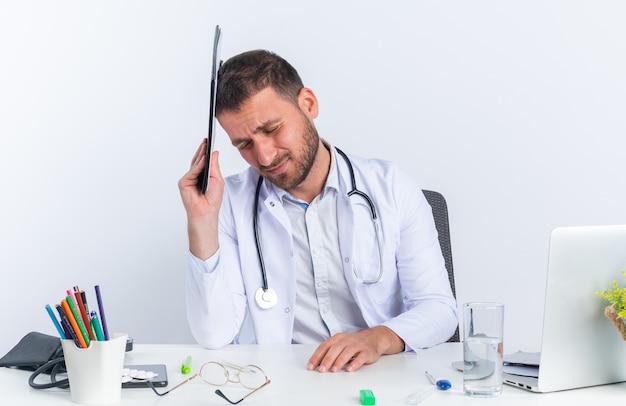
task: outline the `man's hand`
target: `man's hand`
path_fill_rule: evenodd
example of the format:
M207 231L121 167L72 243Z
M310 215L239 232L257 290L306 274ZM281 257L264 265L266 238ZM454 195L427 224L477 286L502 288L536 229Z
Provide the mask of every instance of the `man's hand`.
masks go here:
M363 365L375 363L381 355L398 353L405 350L405 342L390 329L384 326L369 328L356 333L338 333L319 345L307 364L307 370L316 370L320 372L336 372L345 367L345 371L350 372L357 370Z
M206 194L202 194L197 188L198 178L202 176L206 159L207 140L205 137L193 157L189 171L179 180L178 185L182 200L187 213L189 244L190 251L197 257L203 260L207 259L218 250L218 217L224 190L224 181L221 174L218 162L219 153L215 150L212 154L209 184Z

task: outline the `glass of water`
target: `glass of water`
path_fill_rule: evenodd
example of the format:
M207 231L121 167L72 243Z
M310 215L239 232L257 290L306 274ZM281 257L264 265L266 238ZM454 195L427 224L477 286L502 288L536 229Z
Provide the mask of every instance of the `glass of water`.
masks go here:
M498 396L502 393L503 381L502 371L503 365L503 337L504 305L500 303L478 302L472 302L463 304L463 318L464 322L463 337L463 354L464 360L463 383L464 394L469 396L486 397L493 397Z

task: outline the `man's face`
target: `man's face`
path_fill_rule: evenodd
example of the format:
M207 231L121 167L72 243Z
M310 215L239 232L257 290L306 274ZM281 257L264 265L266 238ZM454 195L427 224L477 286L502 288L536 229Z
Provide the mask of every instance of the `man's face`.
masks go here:
M256 170L264 177L279 187L289 191L301 184L308 176L316 156L320 144L318 135L312 121L317 115L317 102L312 92L308 89L303 89L298 98L299 102L297 106L278 95L273 89L268 87L246 100L238 111L226 111L219 114L217 118L234 145L248 164Z

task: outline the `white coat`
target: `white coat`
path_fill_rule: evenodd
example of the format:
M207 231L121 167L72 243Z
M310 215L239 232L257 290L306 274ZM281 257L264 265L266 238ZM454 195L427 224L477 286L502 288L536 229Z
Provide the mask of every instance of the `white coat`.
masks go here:
M369 207L361 197L347 196L351 183L348 166L333 148L333 159L337 160L340 190L337 205L340 249L344 274L351 292L369 327L384 325L390 328L404 340L408 349L426 348L447 340L457 328L456 303L451 290L430 207L421 190L409 176L387 161L350 157L358 188L369 195L375 204L381 229L384 272L379 282L372 284L359 283L359 279L366 280L376 279L379 273L379 257ZM227 178L220 216L219 232L220 250L205 262L190 255L186 284L187 316L192 333L200 345L213 349L232 343L291 343L294 320L296 283L290 221L273 186L265 180L260 191L258 214L259 230L268 283L277 292L278 304L269 310L261 309L254 300L256 290L262 286L262 275L254 239L253 222L255 188L259 174L250 169Z

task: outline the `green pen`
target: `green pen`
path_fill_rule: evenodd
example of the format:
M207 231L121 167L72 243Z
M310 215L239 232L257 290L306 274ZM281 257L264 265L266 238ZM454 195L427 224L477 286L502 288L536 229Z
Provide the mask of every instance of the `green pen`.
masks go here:
M187 356L184 362L181 367L181 373L184 374L189 374L191 371L191 356Z
M74 304L72 296L70 294L65 298L75 319L78 326L79 326L80 332L77 332L77 334L82 334L88 348L90 344L90 340L89 335L79 313L78 312Z
M93 329L94 330L97 341L104 341L104 334L99 320L95 311L92 311L91 314L90 322Z

